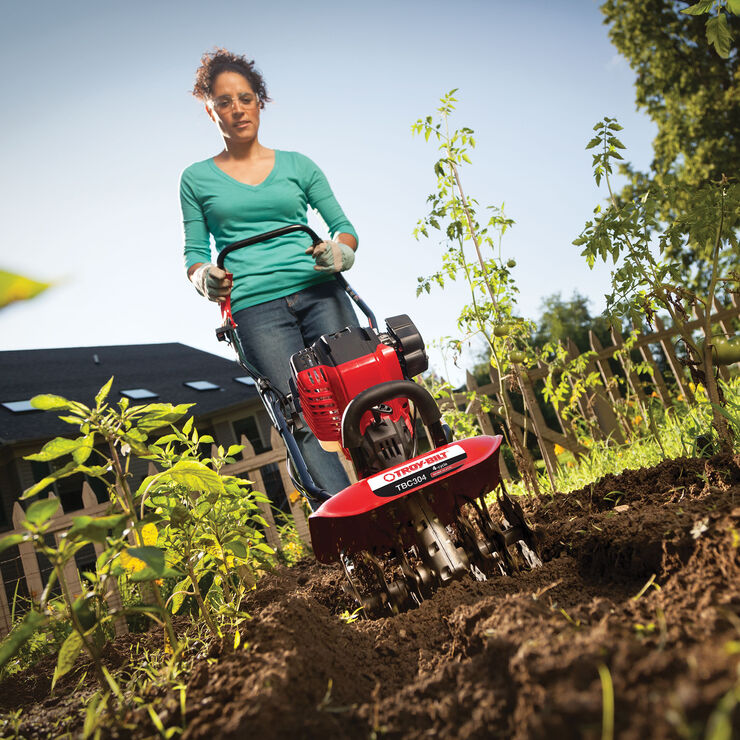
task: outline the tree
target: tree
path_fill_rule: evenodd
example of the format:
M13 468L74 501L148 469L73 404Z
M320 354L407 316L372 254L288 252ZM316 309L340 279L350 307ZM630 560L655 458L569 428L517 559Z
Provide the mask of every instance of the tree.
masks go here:
M668 0L606 0L601 7L611 40L636 73L636 101L638 109L644 109L659 129L652 145L654 156L649 172L642 172L624 164L620 171L631 179L620 195L622 203L640 197L651 185L656 196L655 216L665 223L674 221L677 215L687 211L694 191L720 180L723 174L735 177L740 170L740 75L738 48L731 48L727 58L722 58L708 41L707 16L683 13L693 4ZM712 242L699 243L687 235L683 242L672 246L668 256L682 264L685 274L698 284L706 285L711 264ZM740 17L731 13L736 9L734 3L715 9L725 18L723 22L732 38L740 38ZM683 185L683 197L669 201L658 196L662 190ZM732 214L729 226L736 229L740 226L740 214Z
M570 300L564 300L559 292L544 298L541 303L541 316L536 322L537 329L532 343L539 348L550 342L567 341L570 337L582 353L590 350L589 333L592 329L603 345L610 343L609 321L603 316L592 317L588 307L588 299L575 290Z

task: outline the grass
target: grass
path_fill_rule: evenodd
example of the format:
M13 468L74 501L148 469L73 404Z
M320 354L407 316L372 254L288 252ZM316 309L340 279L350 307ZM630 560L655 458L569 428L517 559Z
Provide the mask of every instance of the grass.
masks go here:
M659 439L654 438L645 425L643 434L627 444L619 445L606 441L582 440L589 450L588 454L575 458L569 454L563 455L555 475L555 490L564 493L580 489L609 474L617 475L628 469L637 469L654 466L665 460L684 456L693 457L707 454L706 443L712 437L711 420L711 408L700 388L697 393L697 405L691 407L682 401L677 401L671 409L666 410L657 402L653 402L653 412ZM735 451L740 451L740 377L735 377L723 386L726 401L723 412L733 428L736 436ZM519 482L508 486L514 495L528 495L525 486ZM551 485L546 475L542 474L539 478L541 491L551 491Z

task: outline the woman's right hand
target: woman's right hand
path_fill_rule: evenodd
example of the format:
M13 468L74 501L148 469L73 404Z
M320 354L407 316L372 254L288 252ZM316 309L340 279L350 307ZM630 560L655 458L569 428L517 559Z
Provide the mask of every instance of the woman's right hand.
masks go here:
M212 263L202 263L199 265L195 265L193 270L188 276L198 292L209 300L215 302L224 302L229 296L231 291L233 280L232 274L220 268Z

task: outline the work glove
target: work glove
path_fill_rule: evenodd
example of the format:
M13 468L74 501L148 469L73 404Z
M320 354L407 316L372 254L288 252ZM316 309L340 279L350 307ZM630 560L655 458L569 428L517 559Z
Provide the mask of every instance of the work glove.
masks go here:
M204 263L193 272L190 279L198 292L209 300L215 302L222 302L230 295L232 284L232 275L224 270L211 263Z
M316 246L312 246L306 250L306 254L310 254L314 259L316 263L314 267L315 270L333 273L345 271L352 267L355 259L354 249L341 242L328 240L323 242Z

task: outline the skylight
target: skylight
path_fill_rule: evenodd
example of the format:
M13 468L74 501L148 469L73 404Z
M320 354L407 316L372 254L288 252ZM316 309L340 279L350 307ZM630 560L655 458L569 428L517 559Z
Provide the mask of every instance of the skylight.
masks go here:
M239 377L235 377L234 380L239 383L249 386L256 386L255 382L253 378L249 376L241 376Z
M21 413L35 411L40 410L35 408L31 405L30 400L22 400L24 401L4 402L0 405L12 412L17 413Z
M201 380L195 381L189 381L184 383L184 385L195 390L199 391L220 390L220 386L214 384L209 381Z
M121 390L121 395L133 400L142 400L146 399L157 398L159 395L147 389L141 388L136 388L132 389Z

